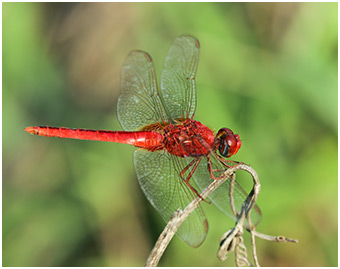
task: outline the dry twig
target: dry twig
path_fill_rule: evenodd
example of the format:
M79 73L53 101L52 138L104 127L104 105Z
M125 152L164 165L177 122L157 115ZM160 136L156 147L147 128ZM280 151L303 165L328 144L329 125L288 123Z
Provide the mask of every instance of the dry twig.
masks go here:
M276 237L263 234L255 231L255 225L252 225L250 215L251 211L255 205L260 189L260 185L258 176L255 170L246 164L241 163L231 167L222 174L223 178L212 182L200 195L204 199L206 198L223 183L230 178L230 191L229 195L230 199L230 205L236 218L236 223L234 228L225 233L222 237L218 254L218 258L221 260L225 260L230 252L235 250L235 261L237 266L252 266L247 257L247 251L242 238L244 228L251 233L252 252L255 266L259 266L256 251L255 240L255 236L271 241L282 242L297 242L297 240L288 238L281 236ZM184 210L178 209L172 216L158 239L147 260L146 265L152 267L157 265L166 248L180 226L186 219L198 206L202 202L201 198L197 196ZM254 183L251 191L244 202L240 211L236 212L233 199L233 187L235 180L235 172L238 170L244 170L251 174ZM248 227L245 227L245 219L248 223Z

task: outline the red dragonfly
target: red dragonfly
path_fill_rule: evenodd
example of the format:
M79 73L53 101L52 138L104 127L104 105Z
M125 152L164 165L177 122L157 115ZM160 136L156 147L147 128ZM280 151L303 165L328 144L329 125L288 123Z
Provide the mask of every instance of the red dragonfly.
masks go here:
M119 122L125 131L117 131L74 129L61 127L28 127L24 130L30 133L42 136L115 142L133 145L139 148L134 153L134 165L139 183L144 193L150 202L163 218L167 222L171 216L178 208L182 209L192 201L194 197L214 180L234 162L225 159L237 153L241 145L240 137L227 128L220 129L215 136L212 130L198 121L193 119L196 108L196 98L195 77L198 64L200 44L193 36L178 36L168 51L161 77L160 90L157 85L154 67L151 57L148 53L137 50L130 53L124 64L121 77L121 91L118 101L117 110ZM182 225L177 233L185 242L194 247L201 245L206 237L208 226L203 210L199 206ZM213 203L225 214L235 219L230 206L229 196L230 182L226 181L208 197ZM248 195L236 181L233 192L235 205L238 210ZM253 223L258 223L261 215L260 209L256 206L252 213Z

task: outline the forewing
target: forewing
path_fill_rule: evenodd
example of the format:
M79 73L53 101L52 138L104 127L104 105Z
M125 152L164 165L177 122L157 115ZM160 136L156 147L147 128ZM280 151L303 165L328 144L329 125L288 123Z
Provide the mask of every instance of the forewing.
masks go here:
M200 46L198 40L190 36L178 36L170 48L165 60L164 67L161 76L161 94L169 111L170 117L173 120L181 118L190 118L194 115L196 108L196 99L195 78L198 65L199 55L199 50Z
M151 57L148 53L141 51L132 51L128 56L123 67L121 78L121 92L119 98L118 97L117 111L119 121L123 129L127 131L133 131L138 130L145 126L153 123L160 122L165 119L165 113L158 94L157 85L154 67Z
M233 219L235 219L230 203L229 195L230 195L231 180L229 179L220 186L212 193L209 196L209 198L216 207L225 214ZM207 158L204 158L199 165L193 175L193 179L201 191L205 189L213 180L211 178L207 168ZM234 201L235 208L237 212L240 211L241 207L243 203L246 199L248 194L246 192L239 184L237 181L237 173L236 176L236 180L234 183L233 191L232 193ZM214 155L214 153L210 155L213 168L220 171L213 174L217 176L224 172L226 169ZM251 218L252 224L256 225L260 222L261 216L261 212L258 206L256 204L251 213Z
M138 180L143 191L147 198L153 206L163 218L167 222L177 209L184 209L195 197L193 193L179 177L179 172L185 167L185 163L184 159L171 155L164 151L151 152L141 149L135 151L134 156L134 164ZM206 219L200 205L185 221L178 230L177 233L186 243L194 247L198 247L205 240L208 228Z

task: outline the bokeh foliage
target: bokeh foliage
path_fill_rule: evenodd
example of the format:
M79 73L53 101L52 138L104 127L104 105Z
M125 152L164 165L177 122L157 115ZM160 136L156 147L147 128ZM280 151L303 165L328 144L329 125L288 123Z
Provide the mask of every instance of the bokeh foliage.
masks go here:
M190 34L198 38L201 44L200 64L197 76L198 107L195 118L217 131L221 127L228 127L240 134L244 144L235 159L252 165L260 176L262 189L258 201L264 216L258 227L259 231L270 234L281 234L301 240L298 244L279 244L257 240L260 263L265 266L336 266L338 249L337 154L337 99L338 34L337 23L337 3L91 3L81 4L3 3L3 144L3 266L143 266L147 256L164 223L143 196L136 180L132 162L133 147L117 144L33 137L24 132L24 126L43 125L120 130L115 110L119 87L120 71L126 55L133 49L147 50L153 57L158 75L168 48L175 37L181 34ZM161 261L161 266L234 266L233 258L222 263L215 257L219 238L234 223L211 205L203 205L209 220L210 229L206 242L198 249L190 248L177 237L173 240Z

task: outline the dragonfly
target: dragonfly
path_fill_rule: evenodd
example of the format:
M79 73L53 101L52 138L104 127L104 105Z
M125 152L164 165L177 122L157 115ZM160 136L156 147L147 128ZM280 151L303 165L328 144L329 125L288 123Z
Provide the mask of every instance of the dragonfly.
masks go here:
M166 56L160 80L160 87L158 87L155 70L151 56L146 52L138 50L132 51L128 56L123 66L121 77L121 89L117 105L117 116L123 131L76 129L60 127L37 126L24 128L29 133L42 136L114 142L132 145L138 148L134 153L134 166L139 184L148 200L163 218L167 222L176 210L185 208L204 189L214 180L220 179L221 172L226 170L233 164L237 163L227 159L237 153L241 146L240 136L228 128L221 128L216 134L209 128L200 122L194 119L197 103L197 97L195 79L198 65L200 46L199 41L192 36L182 35L175 39ZM189 245L193 247L198 247L204 242L208 231L208 222L200 205L185 221L177 231L177 235ZM207 197L208 203L213 203L217 208L228 216L235 220L229 199L230 189L233 188L233 199L236 209L240 209L247 196L246 192L236 180L232 187L229 179ZM257 224L262 216L257 204L251 214L252 223Z

